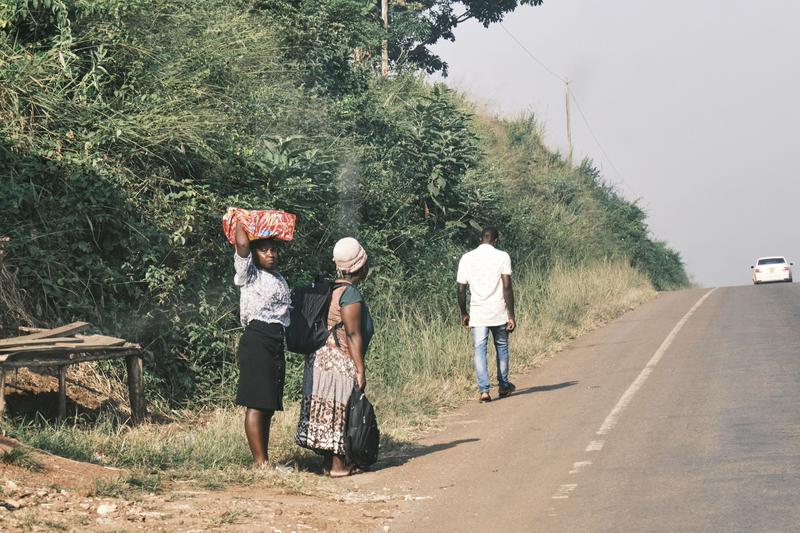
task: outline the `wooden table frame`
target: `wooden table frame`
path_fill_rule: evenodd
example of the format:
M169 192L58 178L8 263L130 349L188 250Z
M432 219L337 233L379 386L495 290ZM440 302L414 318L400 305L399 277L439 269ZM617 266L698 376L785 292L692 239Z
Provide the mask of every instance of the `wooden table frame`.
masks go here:
M5 383L5 376L8 371L20 368L56 368L58 372L59 390L58 420L62 421L66 416L66 372L68 366L91 361L109 360L126 358L127 376L132 421L135 425L143 422L146 416L146 407L143 382L143 351L139 349L124 348L120 347L87 351L76 353L46 353L33 355L29 357L21 357L0 362L0 418L4 417L6 406L4 389Z

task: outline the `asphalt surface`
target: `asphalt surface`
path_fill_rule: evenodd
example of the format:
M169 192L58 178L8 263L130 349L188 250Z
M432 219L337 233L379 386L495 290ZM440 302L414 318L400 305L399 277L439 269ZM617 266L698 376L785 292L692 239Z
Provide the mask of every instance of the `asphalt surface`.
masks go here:
M405 501L388 525L389 531L652 532L705 531L800 531L800 284L768 285L670 292L575 342L571 347L525 376L513 376L519 390L514 396L487 404L471 403L446 418L443 429L424 440L417 453L402 464L353 478L361 489L406 494Z

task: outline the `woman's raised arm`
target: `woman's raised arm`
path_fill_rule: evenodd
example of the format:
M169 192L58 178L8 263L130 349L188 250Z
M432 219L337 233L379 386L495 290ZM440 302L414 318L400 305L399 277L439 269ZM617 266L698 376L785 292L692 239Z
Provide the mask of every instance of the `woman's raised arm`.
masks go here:
M237 215L235 223L236 225L235 244L236 252L240 257L245 258L250 254L249 239L242 224Z

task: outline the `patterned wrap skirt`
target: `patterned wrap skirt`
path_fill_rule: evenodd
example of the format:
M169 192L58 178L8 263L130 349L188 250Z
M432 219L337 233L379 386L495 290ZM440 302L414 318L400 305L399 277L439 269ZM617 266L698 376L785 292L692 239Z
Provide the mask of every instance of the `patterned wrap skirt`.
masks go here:
M285 378L284 333L282 324L262 322L258 320L250 320L240 340L237 357L240 374L235 403L251 408L270 410L283 410L282 402Z
M326 345L306 357L303 381L303 397L299 422L295 438L297 445L320 452L331 452L340 456L345 453L344 444L346 413L346 406L356 382L356 368L351 357L337 346L331 336Z

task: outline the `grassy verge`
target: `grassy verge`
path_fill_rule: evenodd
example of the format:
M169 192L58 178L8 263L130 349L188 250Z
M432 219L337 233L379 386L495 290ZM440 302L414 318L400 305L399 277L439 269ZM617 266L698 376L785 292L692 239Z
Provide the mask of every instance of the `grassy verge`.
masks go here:
M331 489L315 476L303 473L292 476L256 473L249 469L250 456L243 434L241 409L227 407L208 412L180 416L169 424L150 423L132 429L109 417L88 423L76 419L57 426L43 421L9 421L4 424L5 431L31 446L74 459L126 468L131 474L115 484L100 483L97 493L118 493L131 490L155 491L165 480L194 479L209 488L232 482L249 482L266 477L272 482L293 493ZM390 455L410 445L415 437L432 425L441 411L454 407L475 394L469 335L459 327L454 302L448 311L406 305L380 311L384 322L367 362L371 396L377 407L384 437L383 452ZM600 262L584 266L556 265L547 275L518 280L516 287L519 328L511 339L512 377L561 349L568 341L654 297L655 293L645 276L620 262ZM274 420L270 451L275 462L296 462L302 471L317 461L313 454L297 447L292 441L299 407L292 402Z
M0 463L8 465L14 465L29 470L38 472L43 470L43 465L36 459L28 448L18 447L4 452L0 456Z
M368 364L368 374L379 381L371 392L375 402L379 407L383 424L394 438L405 441L425 430L440 412L473 398L476 393L471 343L468 332L460 328L454 300L446 312L405 308L390 317L391 326L383 330ZM559 262L547 275L531 276L515 281L515 296L519 327L510 339L511 375L521 372L561 349L572 339L654 297L656 293L645 276L621 262L597 262L589 265L569 266ZM490 372L493 366L490 352Z

